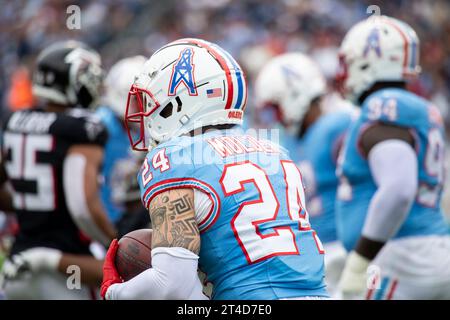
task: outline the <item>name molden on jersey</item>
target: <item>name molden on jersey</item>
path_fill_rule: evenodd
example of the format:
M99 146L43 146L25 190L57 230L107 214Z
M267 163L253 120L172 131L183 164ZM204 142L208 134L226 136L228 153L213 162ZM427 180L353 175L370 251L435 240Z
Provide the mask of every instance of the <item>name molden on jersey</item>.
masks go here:
M280 153L279 147L275 144L268 140L259 140L249 135L242 136L223 136L210 138L206 139L206 140L221 157L225 157L247 153L257 152L276 153Z

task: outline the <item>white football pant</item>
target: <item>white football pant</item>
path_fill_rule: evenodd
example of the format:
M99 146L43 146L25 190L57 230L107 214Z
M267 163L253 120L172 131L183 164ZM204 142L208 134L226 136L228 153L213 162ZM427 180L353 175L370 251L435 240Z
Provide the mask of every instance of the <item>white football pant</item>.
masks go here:
M421 237L411 237L393 240L389 241L376 257L371 266L371 272L375 273L372 279L375 279L371 289L369 284L369 288L366 294L367 299L383 300L388 299L450 299L450 236L423 236Z
M333 299L340 299L340 295L337 288L342 271L345 265L346 257L347 253L345 249L342 245L340 241L332 241L334 242L325 243L323 244L325 252L324 260L325 264L325 280L327 287L328 292L332 300Z

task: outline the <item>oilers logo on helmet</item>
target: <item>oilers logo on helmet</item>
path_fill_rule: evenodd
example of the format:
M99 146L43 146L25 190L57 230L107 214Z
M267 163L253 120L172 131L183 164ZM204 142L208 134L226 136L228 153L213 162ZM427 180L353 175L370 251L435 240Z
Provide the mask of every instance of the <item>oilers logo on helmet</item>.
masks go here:
M301 76L292 68L288 65L282 65L281 68L282 73L285 78L286 82L287 85L290 86L295 85L295 82L301 80Z
M182 83L185 85L188 90L189 95L194 96L198 95L195 82L194 75L194 70L193 59L194 53L191 48L187 48L181 52L179 58L176 63L173 67L172 72L171 79L169 83L169 90L168 95L171 96L177 95L176 94L178 86Z
M337 80L345 97L354 103L358 102L359 98L377 82L390 81L404 82L418 75L420 71L418 56L419 40L414 30L404 22L387 16L374 16L358 23L349 30L340 47L340 69L337 75Z
M367 58L368 53L373 50L379 58L381 55L380 41L379 34L379 29L377 28L373 28L369 35L367 39L366 47L364 49L363 56Z

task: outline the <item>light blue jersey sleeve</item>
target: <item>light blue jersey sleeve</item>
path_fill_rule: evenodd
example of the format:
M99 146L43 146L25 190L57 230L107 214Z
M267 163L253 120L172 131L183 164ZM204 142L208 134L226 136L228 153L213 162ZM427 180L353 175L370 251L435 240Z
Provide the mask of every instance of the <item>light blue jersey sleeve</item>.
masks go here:
M335 201L338 184L338 179L336 175L336 164L339 151L346 132L351 122L351 116L350 112L342 111L322 115L306 132L304 136L300 141L298 151L299 165L304 179L306 196L311 223L313 227L317 232L324 243L332 242L337 240L335 217Z
M182 146L184 145L164 144L155 148L150 152L147 155L138 174L138 181L141 191L141 198L144 205L148 208L149 204L153 198L162 192L172 189L175 189L184 187L189 188L194 182L194 168L189 149Z

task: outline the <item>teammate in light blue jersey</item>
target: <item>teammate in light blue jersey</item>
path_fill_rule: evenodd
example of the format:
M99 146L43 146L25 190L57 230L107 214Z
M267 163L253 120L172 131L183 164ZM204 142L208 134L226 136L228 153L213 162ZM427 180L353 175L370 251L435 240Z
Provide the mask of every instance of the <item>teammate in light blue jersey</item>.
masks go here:
M342 80L344 95L362 107L360 116L352 125L347 136L338 168L341 181L338 193L337 220L339 237L350 253L340 283L340 287L345 297L365 297L369 299L449 299L450 293L450 238L440 203L444 178L444 130L442 118L437 108L430 102L406 90L405 85L408 78L417 75L420 69L418 62L419 41L414 31L403 22L386 16L372 17L357 24L348 32L341 46Z
M106 106L101 106L96 112L108 130L108 140L105 147L105 153L102 174L104 180L100 190L102 202L108 214L109 219L114 223L119 220L123 209L119 204L113 202L112 197L112 180L115 176L115 167L121 160L129 157L129 144L124 127L121 121L113 110Z
M283 146L289 150L292 158L300 168L305 184L306 199L312 227L316 230L325 247L326 282L329 292L333 294L345 262L345 251L337 240L335 218L335 202L338 180L335 172L338 154L346 131L351 121L351 108L341 100L335 99L336 105L328 108L334 111L328 111L324 104L326 92L326 82L319 68L313 60L300 53L286 53L273 58L261 71L256 80L255 90L260 119L267 114L278 115L278 122L282 124L283 129L281 134ZM260 122L266 122L263 118Z
M134 148L144 150L151 146L138 176L144 205L149 209L152 223L152 267L127 282L121 283L114 266L114 258L117 242L111 244L105 263L102 295L108 299L146 298L151 299L205 299L197 272L198 267L206 274L206 281L213 284L212 299L296 299L328 297L324 281L323 247L316 233L310 226L300 172L285 150L273 142L248 135L240 128L247 95L244 75L235 60L217 45L198 39L181 39L160 49L147 62L132 88L127 109L126 123L142 123L147 134L131 142Z
M335 217L335 202L338 183L338 179L336 175L336 167L338 155L346 132L351 121L351 111L338 111L322 115L307 129L303 137L299 140L298 153L298 163L305 180L308 203L311 222L324 244L338 241L337 240Z
M443 124L439 110L428 101L402 89L386 88L369 95L363 104L361 115L353 125L348 138L346 151L341 170L344 177L350 185L351 189L345 190L348 185L344 183L341 196L339 228L343 242L347 250L355 248L364 222L365 214L368 210L369 204L377 189L376 183L372 177L364 146L360 150L356 146L364 141L363 135L370 135L374 126L380 126L386 131L393 127L397 130L404 128L411 129L410 138L416 153L419 184L417 188L417 193L409 213L392 238L401 238L411 236L436 235L447 235L447 227L440 208L444 170L443 163L444 141L444 131ZM375 108L392 108L384 112Z
M100 107L96 113L100 118L108 130L108 140L105 147L105 151L102 174L104 180L101 189L101 198L110 219L113 223L117 223L121 216L124 209L121 204L113 202L113 196L114 184L119 182L114 181L115 177L121 177L117 172L121 162L127 162L130 158L130 147L126 129L124 125L123 118L128 92L134 79L134 75L138 73L145 61L144 56L135 56L119 60L110 70L105 80L105 86L106 90L105 97L105 106Z

